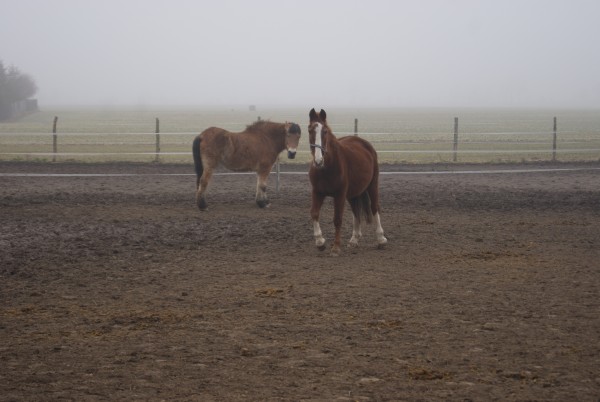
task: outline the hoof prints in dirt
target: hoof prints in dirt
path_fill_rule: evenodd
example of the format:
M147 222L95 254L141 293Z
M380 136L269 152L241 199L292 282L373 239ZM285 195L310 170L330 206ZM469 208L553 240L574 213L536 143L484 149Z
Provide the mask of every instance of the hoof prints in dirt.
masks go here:
M194 205L194 179L187 176L91 178L2 178L0 234L0 400L61 399L164 400L399 400L595 400L600 393L598 366L600 232L600 175L588 172L508 175L381 176L382 223L389 241L384 250L377 250L373 227L364 228L360 245L333 258L315 248L310 217L310 185L305 175L284 176L279 194L270 193L271 208L259 209L254 202L255 178L251 176L218 176L209 191L210 210L201 214ZM331 205L326 202L320 219L324 235L330 245L333 232ZM131 165L130 169L186 173L189 167ZM342 234L345 243L352 232L351 215L346 213ZM37 171L39 164L20 164L19 169ZM71 172L92 167L67 165Z

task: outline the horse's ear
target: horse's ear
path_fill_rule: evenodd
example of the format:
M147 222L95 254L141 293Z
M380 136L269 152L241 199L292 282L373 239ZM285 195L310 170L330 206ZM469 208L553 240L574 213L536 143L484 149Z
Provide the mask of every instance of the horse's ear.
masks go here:
M316 121L318 117L316 112L314 108L312 108L309 113L309 117L311 122Z
M326 113L322 108L319 114L319 116L322 121L326 121Z

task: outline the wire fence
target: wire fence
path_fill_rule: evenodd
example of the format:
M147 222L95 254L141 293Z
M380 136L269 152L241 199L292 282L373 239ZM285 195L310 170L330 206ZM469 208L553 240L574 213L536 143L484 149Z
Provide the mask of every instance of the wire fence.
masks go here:
M354 131L336 131L337 136L358 135L370 141L378 152L381 163L478 162L515 162L553 160L570 161L600 161L600 132L558 131L556 117L553 122L553 131L506 131L488 132L460 130L459 120L455 117L453 129L446 132L417 133L390 131L359 132L358 119L354 119ZM198 132L160 132L159 119L156 119L155 132L116 133L106 132L71 132L59 133L55 116L52 133L26 132L10 132L0 133L0 160L18 160L106 162L119 161L190 163L192 159L191 142ZM281 160L289 163L305 163L311 160L307 135L302 135L297 157L294 161Z

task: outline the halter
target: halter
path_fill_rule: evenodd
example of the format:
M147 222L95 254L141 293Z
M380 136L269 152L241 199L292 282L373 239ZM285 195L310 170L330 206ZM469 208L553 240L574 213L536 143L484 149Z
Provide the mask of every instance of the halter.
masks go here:
M326 147L320 145L314 144L310 144L310 147L313 148L317 148L321 149L322 153L325 154L326 152Z

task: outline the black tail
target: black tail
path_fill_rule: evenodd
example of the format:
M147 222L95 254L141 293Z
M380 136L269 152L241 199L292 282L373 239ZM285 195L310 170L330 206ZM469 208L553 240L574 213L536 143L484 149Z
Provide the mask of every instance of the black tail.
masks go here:
M366 222L370 224L372 220L371 201L367 190L360 195L350 200L351 208L356 219L360 222L364 216Z
M201 136L199 135L194 139L193 144L193 155L197 180L199 180L203 173L203 168L201 156L200 149Z

